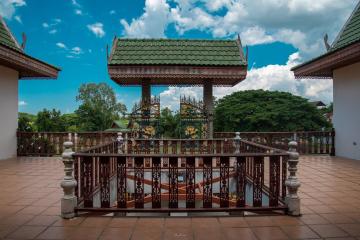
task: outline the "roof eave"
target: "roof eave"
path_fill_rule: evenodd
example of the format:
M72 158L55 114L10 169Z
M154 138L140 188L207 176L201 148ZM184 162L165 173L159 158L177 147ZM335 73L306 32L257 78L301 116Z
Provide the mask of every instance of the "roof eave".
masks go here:
M50 79L55 79L58 77L58 73L61 69L46 63L38 59L32 57L22 52L13 49L0 43L0 64L14 69L18 71L20 79L31 79L35 78Z
M360 61L360 41L354 43L342 48L332 52L329 52L319 57L297 66L292 68L291 71L293 71L296 78L333 78L333 70L349 65Z

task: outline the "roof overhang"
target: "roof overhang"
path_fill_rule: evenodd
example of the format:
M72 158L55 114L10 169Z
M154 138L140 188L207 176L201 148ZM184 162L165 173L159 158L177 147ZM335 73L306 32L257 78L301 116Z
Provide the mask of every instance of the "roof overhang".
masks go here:
M0 44L0 64L16 70L19 72L19 79L30 79L34 78L55 79L58 77L59 68L52 66L42 61L32 57L22 52L16 51L4 45Z
M306 63L302 64L291 69L293 71L296 78L333 78L333 71L336 69L347 66L360 61L360 41L355 43L341 49L331 52L325 54Z
M108 65L109 77L120 85L141 85L143 79L150 79L150 84L153 85L180 86L192 86L203 85L205 81L212 81L214 86L233 86L245 79L247 74L247 65L239 66L208 66L164 65Z

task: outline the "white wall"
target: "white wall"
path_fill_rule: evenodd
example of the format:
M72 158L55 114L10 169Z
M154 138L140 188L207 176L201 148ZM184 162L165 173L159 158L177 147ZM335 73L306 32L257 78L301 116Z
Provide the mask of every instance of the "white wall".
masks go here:
M336 133L335 143L336 155L339 156L353 159L360 160L360 62L343 68L337 69L334 72L334 112L333 121Z
M17 120L18 114L18 72L14 70L0 65L0 160L16 156L16 148L17 143L16 138Z

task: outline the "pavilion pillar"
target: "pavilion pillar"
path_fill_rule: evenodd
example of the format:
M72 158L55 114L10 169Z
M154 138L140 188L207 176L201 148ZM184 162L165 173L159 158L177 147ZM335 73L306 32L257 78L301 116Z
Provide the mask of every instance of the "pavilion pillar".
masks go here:
M203 99L204 105L208 115L207 128L208 129L207 134L207 138L213 138L213 110L214 106L213 101L213 85L211 81L209 80L205 80L203 87Z

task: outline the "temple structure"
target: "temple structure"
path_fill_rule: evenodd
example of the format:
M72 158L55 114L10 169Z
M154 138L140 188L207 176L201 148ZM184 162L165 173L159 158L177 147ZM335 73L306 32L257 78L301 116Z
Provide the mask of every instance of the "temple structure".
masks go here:
M60 69L26 54L24 50L26 42L25 34L21 46L16 40L3 19L0 16L0 124L0 159L4 159L16 156L17 143L16 132L18 125L18 79L29 79L38 78L53 79L57 78Z
M137 85L142 87L142 106L145 112L150 108L151 98L151 86L203 86L203 101L207 117L207 137L212 139L213 133L213 87L220 86L233 86L245 79L247 72L247 58L244 54L240 38L236 40L196 40L174 39L127 39L115 38L112 47L108 60L108 71L111 79L120 85L125 86L135 86Z
M359 110L360 98L360 7L360 1L331 46L326 41L327 52L320 56L293 68L294 73L296 78L326 78L333 79L333 99L334 107L332 120L336 131L335 141L336 155L349 158L360 160L360 112Z

